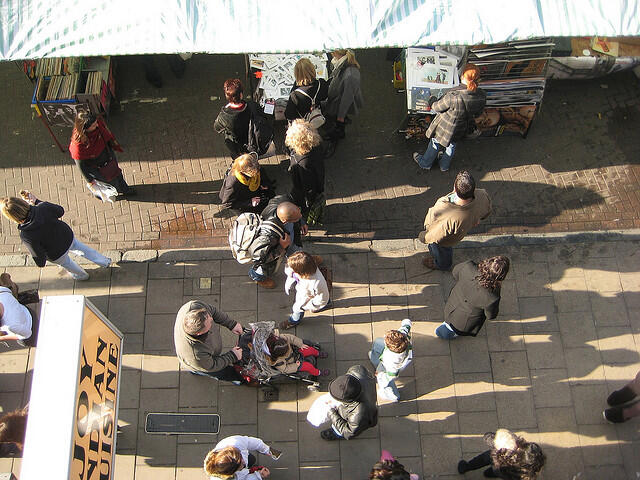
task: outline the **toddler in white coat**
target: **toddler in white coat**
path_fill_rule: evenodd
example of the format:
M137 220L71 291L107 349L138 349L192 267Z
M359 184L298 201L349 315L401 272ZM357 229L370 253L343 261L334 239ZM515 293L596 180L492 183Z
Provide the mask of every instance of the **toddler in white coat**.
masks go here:
M378 387L378 395L385 399L397 402L400 398L399 392L395 384L395 379L402 370L408 366L412 359L412 349L410 332L412 324L411 319L404 319L401 323L401 327L397 330L391 330L387 331L384 338L375 338L369 357L376 370L376 374Z
M294 327L302 320L305 311L318 312L327 306L330 296L329 289L326 280L318 267L315 257L303 251L298 251L288 257L287 264L285 271L287 278L285 285L285 292L289 295L291 288L295 284L296 292L296 296L291 315L279 325L280 329L286 329Z

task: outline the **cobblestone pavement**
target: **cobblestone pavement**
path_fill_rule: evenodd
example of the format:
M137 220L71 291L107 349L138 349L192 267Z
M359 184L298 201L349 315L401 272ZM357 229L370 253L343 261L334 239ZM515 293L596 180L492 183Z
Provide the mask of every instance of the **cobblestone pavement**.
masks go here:
M328 221L325 229L314 234L362 238L412 238L419 230L425 211L438 196L450 191L456 170L469 169L494 198L495 212L476 232L500 233L605 230L640 227L640 136L634 134L640 127L638 80L629 72L591 81L550 81L542 110L526 139L515 137L480 139L460 144L450 173L420 171L411 159L411 152L425 148L425 142L409 142L395 133L404 116L405 96L394 92L391 83L391 63L385 60L385 50L360 51L366 107L347 129L347 137L327 164ZM134 200L103 205L91 197L68 155L59 152L38 119L32 119L29 105L33 89L20 70L10 63L0 63L0 81L4 87L0 97L0 193L15 194L22 188L31 189L41 197L63 205L78 237L102 249L177 248L224 245L230 220L217 203L217 192L230 161L220 137L212 131L212 122L221 107L221 85L228 76L244 77L244 59L237 55L196 55L189 63L184 78L176 80L162 57L156 58L164 79L164 88L157 89L146 83L139 57L120 57L117 77L120 106L113 108L109 123L126 150L119 156L127 179L140 193ZM4 219L0 220L0 254L20 251L17 230ZM270 174L278 179L280 192L288 191L287 159L281 154L264 161ZM68 144L69 129L55 129L63 144ZM284 126L280 126L278 142L281 147Z
M636 479L640 469L638 419L619 425L606 424L601 415L607 395L633 377L640 366L640 264L639 241L588 242L496 247L465 242L455 250L455 263L505 252L512 258L512 270L504 283L499 318L488 323L477 338L460 338L450 343L434 337L434 328L440 323L451 274L425 271L419 262L422 253L409 242L361 240L314 248L333 270L333 309L306 317L296 334L321 343L330 356L320 364L337 375L358 362L369 367L367 353L372 341L407 317L413 319L414 362L400 377L402 401L398 404L380 403L379 425L352 441L324 442L304 418L317 393L295 384L281 385L279 402L264 402L258 389L231 386L181 371L172 347L172 328L176 311L186 300L197 298L213 303L244 324L256 320L283 320L292 302L282 291L283 275L277 274L278 290L259 290L225 249L161 251L156 262L118 264L109 269L90 269L91 280L77 283L59 275L57 268L15 267L7 269L23 288L40 288L40 295L84 294L125 333L119 418L122 431L117 440L116 479L186 480L202 478L202 459L218 438L231 434L257 435L285 452L279 463L263 457L258 460L271 468L273 479L362 479L385 448L423 478L455 479L458 459L483 451L482 434L506 426L541 444L549 459L543 477L548 480ZM144 434L144 416L149 411L218 412L223 423L219 437L201 436L161 437ZM28 402L35 349L0 346L1 406L5 412ZM0 459L0 472L19 472L20 460ZM200 290L200 278L211 278L211 288ZM225 331L224 343L231 347L234 337ZM482 478L480 471L463 478Z

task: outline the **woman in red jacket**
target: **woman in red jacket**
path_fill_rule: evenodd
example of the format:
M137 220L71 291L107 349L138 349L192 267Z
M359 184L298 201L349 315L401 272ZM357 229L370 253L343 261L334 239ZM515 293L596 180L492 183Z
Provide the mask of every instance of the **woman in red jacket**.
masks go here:
M122 148L108 128L102 117L86 112L79 112L76 117L69 147L71 156L87 181L88 185L93 185L97 180L112 185L118 192L119 196L132 195L136 194L135 189L130 187L124 179L122 172L118 164L114 151L123 152Z

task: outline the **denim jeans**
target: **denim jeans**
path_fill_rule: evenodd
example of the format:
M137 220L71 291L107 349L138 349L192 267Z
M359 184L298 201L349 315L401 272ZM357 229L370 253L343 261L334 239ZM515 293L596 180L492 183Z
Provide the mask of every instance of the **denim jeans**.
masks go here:
M453 248L441 246L436 243L431 243L427 245L429 250L433 258L435 263L439 270L448 270L452 267L452 262Z
M454 338L459 337L458 336L449 326L445 321L441 325L436 328L435 333L438 337L446 340L450 340Z
M418 159L419 166L424 169L430 169L437 157L439 151L443 149L444 151L439 163L441 171L448 171L451 165L452 158L455 152L456 145L454 142L450 142L448 147L443 147L438 143L436 142L435 138L432 138L425 152Z
M111 262L111 259L101 254L95 250L79 241L74 237L71 245L68 251L63 255L57 259L50 261L67 270L72 277L77 280L86 280L89 276L85 270L73 260L69 257L69 253L79 256L83 256L92 262L102 267L108 267Z

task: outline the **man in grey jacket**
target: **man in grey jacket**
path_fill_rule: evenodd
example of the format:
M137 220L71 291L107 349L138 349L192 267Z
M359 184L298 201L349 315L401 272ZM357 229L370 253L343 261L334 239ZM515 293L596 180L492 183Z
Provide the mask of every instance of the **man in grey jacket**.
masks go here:
M222 354L222 341L219 325L223 325L237 335L242 335L243 328L241 324L233 320L225 313L213 306L197 300L192 300L183 305L178 312L174 328L174 340L177 357L182 365L194 374L208 376L221 380L232 381L235 385L243 382L242 376L232 367L241 358L242 352L241 348L237 346Z
M376 402L376 384L373 374L361 365L354 365L345 374L334 379L329 386L329 392L332 398L340 402L338 406L329 410L329 417L333 426L321 432L321 437L325 440L350 439L359 435L365 430L376 425L378 414Z

